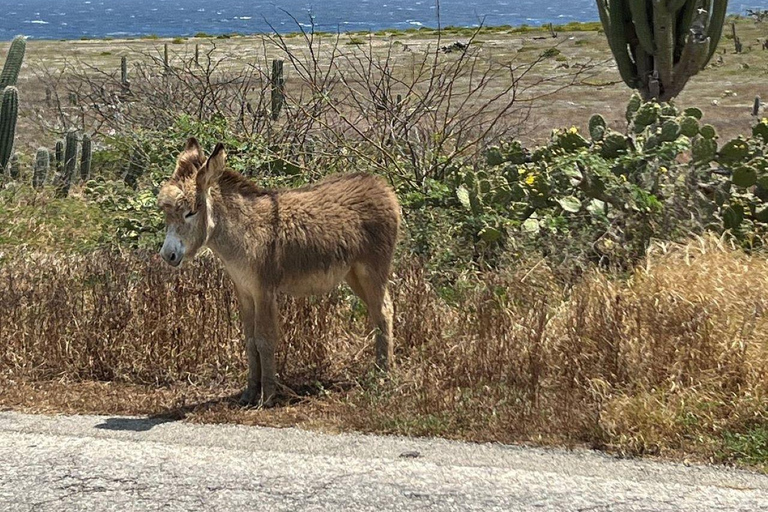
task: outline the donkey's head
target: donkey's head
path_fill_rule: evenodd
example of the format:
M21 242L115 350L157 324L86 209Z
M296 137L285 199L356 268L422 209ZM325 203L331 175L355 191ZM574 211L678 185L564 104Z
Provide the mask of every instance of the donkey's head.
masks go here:
M218 143L210 156L206 159L196 138L189 138L184 150L178 157L176 168L172 176L162 187L158 195L158 204L165 214L167 230L165 240L160 253L164 260L174 266L178 266L186 258L192 259L200 248L205 245L215 225L211 210L211 186L217 182L225 168L226 153L223 144Z

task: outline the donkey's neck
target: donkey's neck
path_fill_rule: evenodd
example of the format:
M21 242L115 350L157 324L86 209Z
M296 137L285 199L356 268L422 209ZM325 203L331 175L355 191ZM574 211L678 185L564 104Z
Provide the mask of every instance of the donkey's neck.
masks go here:
M209 221L206 244L223 262L227 268L233 265L253 264L253 259L261 257L261 251L265 246L269 235L267 231L274 224L271 222L273 197L268 194L244 194L239 190L222 190L217 188L212 190L207 204Z

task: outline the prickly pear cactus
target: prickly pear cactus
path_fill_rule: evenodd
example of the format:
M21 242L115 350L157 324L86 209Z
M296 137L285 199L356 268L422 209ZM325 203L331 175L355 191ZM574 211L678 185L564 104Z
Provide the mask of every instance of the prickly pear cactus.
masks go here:
M642 105L643 101L640 95L636 93L633 93L630 98L627 106L625 116L628 123L631 123L637 112Z
M662 124L659 136L660 141L664 142L668 142L676 140L680 134L681 129L680 125L676 120L672 119L668 119Z
M702 136L701 138L697 138L693 140L691 149L692 153L692 159L695 164L708 164L715 159L717 152L717 144L715 138L707 138Z
M32 184L35 189L39 189L42 188L50 171L50 151L46 148L42 147L37 150Z
M656 122L661 114L661 107L658 103L652 102L647 102L642 104L635 114L632 119L632 123L635 133L640 133L648 126Z
M589 120L588 127L590 135L593 141L597 142L602 140L605 134L607 127L605 119L599 114L594 114L596 115L591 116Z
M575 127L573 127L567 130L557 130L553 135L553 143L552 147L558 147L568 153L574 152L580 148L584 148L589 147L590 143L584 137L580 135Z
M601 155L605 158L616 158L621 155L626 153L626 152L629 147L629 142L627 137L617 132L609 131L604 137L600 151Z
M716 129L711 125L708 124L701 127L699 131L700 135L704 138L713 140L717 138Z
M744 161L749 156L750 150L746 141L741 135L723 145L718 154L718 162L725 164L732 164Z
M699 132L699 124L697 118L688 115L684 115L679 119L680 127L680 134L681 134L690 138L696 136Z
M754 137L758 137L762 139L764 143L768 143L768 118L764 118L753 127L752 133Z

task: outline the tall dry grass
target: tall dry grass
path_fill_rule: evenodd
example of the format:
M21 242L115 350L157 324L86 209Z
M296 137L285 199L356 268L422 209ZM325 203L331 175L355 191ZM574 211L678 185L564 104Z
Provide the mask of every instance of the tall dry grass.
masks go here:
M721 460L734 456L728 451L727 436L746 434L768 424L768 324L765 313L768 290L768 263L763 256L750 257L716 239L700 239L685 245L657 245L629 278L595 270L571 288L562 286L542 262L503 272L480 274L452 305L442 299L417 260L400 260L392 284L396 313L396 368L387 380L370 371L373 354L362 305L343 288L327 298L283 300L283 339L279 348L278 369L287 394L310 395L290 407L319 424L374 431L508 441L531 440L584 443L630 454L686 452ZM203 389L224 395L245 381L245 364L236 303L228 278L213 258L202 258L178 272L149 256L103 252L84 257L32 256L10 258L0 269L3 291L0 303L0 382L15 386L56 379L64 387L92 381L167 389ZM228 403L206 416L210 420L268 422L270 412L243 411ZM121 411L150 412L145 406L131 408L129 395Z

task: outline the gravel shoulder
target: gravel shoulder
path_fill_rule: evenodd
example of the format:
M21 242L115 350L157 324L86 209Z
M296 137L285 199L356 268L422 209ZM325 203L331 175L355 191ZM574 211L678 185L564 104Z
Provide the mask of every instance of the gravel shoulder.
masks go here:
M43 416L1 412L0 421L0 509L5 510L215 510L406 510L759 510L768 503L768 476L726 468L625 460L586 450L571 451L352 434L330 435L297 430L227 425L197 425L139 418L92 416Z

